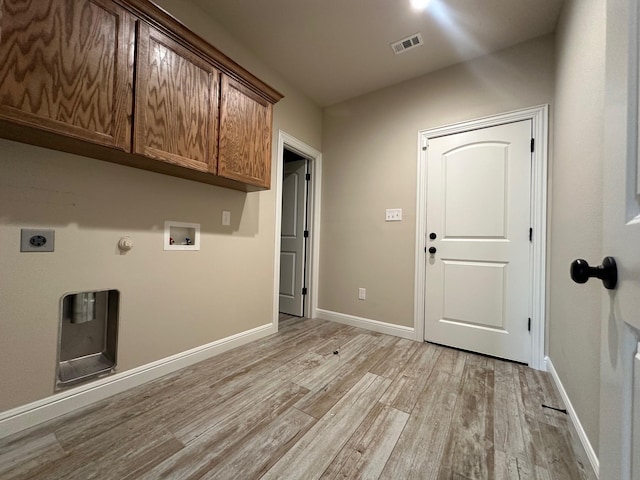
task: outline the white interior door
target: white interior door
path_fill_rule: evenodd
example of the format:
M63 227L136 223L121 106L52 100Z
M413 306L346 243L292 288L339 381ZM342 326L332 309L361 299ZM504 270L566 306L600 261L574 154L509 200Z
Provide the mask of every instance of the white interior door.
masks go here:
M640 336L640 174L638 118L639 74L639 0L608 0L607 5L607 27L605 106L605 130L603 182L604 201L603 216L603 255L615 257L618 268L618 284L615 290L603 290L603 318L600 359L601 364L600 429L599 445L600 479L640 480L640 385L639 362L634 362ZM593 259L594 264L602 259Z
M531 224L531 120L512 123L436 138L429 141L427 157L427 254L425 305L425 340L521 362L529 362L531 345L529 333L531 268L530 228Z
M280 312L303 317L304 309L304 297L303 293L304 281L305 253L305 227L307 200L307 183L306 178L307 160L303 159L285 163L282 193L281 246L280 257L280 273L279 308Z

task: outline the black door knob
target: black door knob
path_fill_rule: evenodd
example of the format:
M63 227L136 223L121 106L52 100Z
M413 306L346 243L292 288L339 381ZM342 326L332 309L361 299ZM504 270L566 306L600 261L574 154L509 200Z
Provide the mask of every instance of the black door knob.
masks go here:
M437 250L436 249L435 247L430 247L428 250L430 254L435 254Z
M617 282L617 268L615 260L613 257L605 257L601 265L595 267L591 267L586 260L580 259L576 259L571 263L570 274L573 281L577 283L586 283L589 278L593 277L601 279L605 288L610 289L615 289Z
M437 237L436 233L431 233L430 232L429 237L431 240L435 240Z

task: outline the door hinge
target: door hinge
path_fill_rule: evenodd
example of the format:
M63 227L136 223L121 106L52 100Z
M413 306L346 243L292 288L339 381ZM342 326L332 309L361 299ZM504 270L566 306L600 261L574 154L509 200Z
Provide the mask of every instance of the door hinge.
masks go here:
M305 237L303 238L308 238L309 236L309 231L307 230L305 230L303 236Z
M533 234L533 229L531 228L529 228L529 241L532 242Z
M305 177L306 181L310 181L311 179L311 175L310 173L306 173Z
M530 147L530 151L533 153L535 149L535 139L533 138L531 138Z
M302 295L307 295L307 287L303 287L302 290Z
M531 318L528 318L528 330L530 333L531 329Z

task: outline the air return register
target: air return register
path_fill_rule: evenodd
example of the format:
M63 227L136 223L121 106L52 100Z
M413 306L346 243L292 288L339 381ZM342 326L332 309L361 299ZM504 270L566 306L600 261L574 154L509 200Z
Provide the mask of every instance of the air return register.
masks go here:
M424 44L422 37L420 33L417 33L398 41L391 44L391 47L396 55L406 52L406 51L422 45Z
M61 301L61 315L59 339L57 376L56 387L60 389L75 385L97 377L113 373L116 363L118 325L119 293L116 289L73 293L64 296Z

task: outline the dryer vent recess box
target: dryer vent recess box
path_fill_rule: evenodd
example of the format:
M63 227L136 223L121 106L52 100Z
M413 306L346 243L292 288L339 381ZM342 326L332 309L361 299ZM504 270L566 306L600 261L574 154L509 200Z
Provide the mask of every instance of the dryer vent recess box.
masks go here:
M190 250L195 251L200 250L200 224L171 221L165 221L164 230L164 250Z

